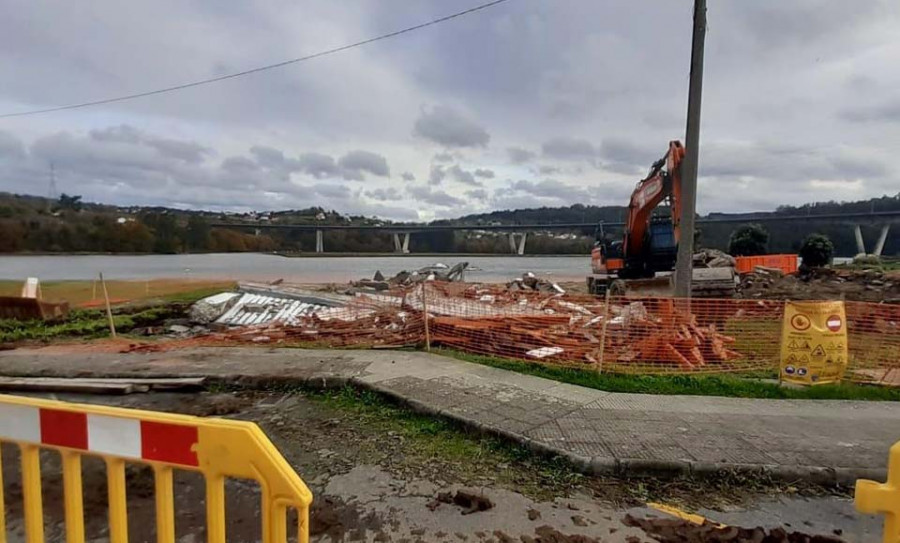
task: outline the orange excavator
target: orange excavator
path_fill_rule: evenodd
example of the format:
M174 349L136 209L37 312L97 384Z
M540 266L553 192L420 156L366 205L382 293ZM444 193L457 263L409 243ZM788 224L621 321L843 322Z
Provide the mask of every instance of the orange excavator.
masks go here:
M671 294L671 273L675 266L680 235L682 192L680 167L686 152L680 141L670 141L667 153L653 164L647 176L639 182L631 195L623 238L619 240L609 240L601 223L598 227L595 244L591 256L592 275L587 278L588 292L601 295L611 288L612 294ZM734 290L734 270L729 268L695 269L692 289L699 294L709 291L725 294Z

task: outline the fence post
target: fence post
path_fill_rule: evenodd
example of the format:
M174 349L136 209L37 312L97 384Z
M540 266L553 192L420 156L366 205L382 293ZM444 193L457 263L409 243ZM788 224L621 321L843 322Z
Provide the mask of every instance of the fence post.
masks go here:
M105 281L103 277L102 272L100 272L99 276L105 300L105 306L112 338L115 339L117 336L114 323L113 316L112 317L110 302L106 285Z
M424 327L425 335L426 351L430 353L431 347L430 338L430 334L428 318L428 311L426 297L426 291L427 279L422 282L422 299L423 311Z
M601 342L598 366L598 373L602 373L604 356L608 322L610 313L609 309L610 307L610 289L607 287L605 294L604 310L601 334Z

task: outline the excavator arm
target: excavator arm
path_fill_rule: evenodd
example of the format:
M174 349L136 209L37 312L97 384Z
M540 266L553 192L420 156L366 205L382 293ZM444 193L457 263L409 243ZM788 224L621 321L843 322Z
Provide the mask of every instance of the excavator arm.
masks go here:
M684 149L680 141L671 141L666 155L653 164L647 177L640 181L632 194L628 209L623 246L623 255L626 260L642 254L646 249L647 235L653 210L665 199L670 197L672 201L671 210L676 244L680 237L681 201L681 183L680 166L684 156Z

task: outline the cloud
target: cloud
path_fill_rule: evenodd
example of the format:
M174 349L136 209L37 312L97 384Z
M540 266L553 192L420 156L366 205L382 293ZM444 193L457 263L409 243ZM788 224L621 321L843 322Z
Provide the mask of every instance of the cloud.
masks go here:
M557 137L543 143L541 147L543 156L556 159L565 160L579 160L592 159L598 157L601 152L592 143L584 139L569 137Z
M486 179L491 179L495 177L495 173L493 170L485 168L477 168L474 172L474 176Z
M436 164L431 166L428 182L431 185L440 185L447 175L447 172L443 166L437 165Z
M448 152L442 152L440 153L436 153L433 157L433 161L436 162L448 163L454 161L454 155Z
M163 156L174 158L190 163L200 163L213 153L212 149L191 141L184 141L152 136L130 125L123 124L102 129L91 130L89 134L92 139L101 142L110 142L137 145L144 145L154 149Z
M444 207L458 207L464 205L465 201L449 194L442 190L435 190L428 186L411 186L407 188L407 192L416 200L437 206Z
M333 157L325 154L312 152L300 154L296 160L296 164L299 170L318 179L329 177L336 177L341 173Z
M409 182L411 182L415 180L415 175L410 172L406 171L408 172L403 172L401 175L402 180Z
M381 201L398 201L402 199L402 195L398 189L394 187L389 187L385 188L381 188L370 190L365 192L365 195L370 198Z
M447 174L456 181L463 184L479 187L483 186L483 183L475 179L475 175L471 172L463 169L456 163L447 170Z
M386 158L383 156L372 152L361 150L355 150L347 153L339 159L338 164L344 171L345 178L352 179L361 180L363 171L374 175L384 177L390 177L390 172Z
M841 119L855 123L872 123L876 122L897 124L900 123L900 101L893 101L874 106L864 106L845 109L838 113Z
M464 192L466 196L473 200L479 201L483 201L488 199L488 192L484 189L475 189Z
M414 125L413 134L444 146L462 148L469 147L473 148L486 147L490 139L490 135L482 126L454 109L444 106L436 106L429 110L423 110Z
M507 147L507 153L511 161L515 164L519 164L528 162L536 157L536 153L526 149L518 147Z
M0 157L8 159L20 159L24 158L26 153L24 144L15 136L5 131L0 131Z

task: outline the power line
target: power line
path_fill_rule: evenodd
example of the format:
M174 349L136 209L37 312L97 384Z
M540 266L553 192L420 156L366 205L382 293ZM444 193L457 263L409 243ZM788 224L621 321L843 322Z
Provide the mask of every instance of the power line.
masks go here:
M207 79L139 93L98 100L43 109L25 111L12 113L0 114L0 118L5 118L26 116L81 108L130 100L155 95L162 94L236 78L326 56L364 45L398 36L438 24L504 3L510 0L494 0L483 4L420 24L357 42L292 59L243 71Z

